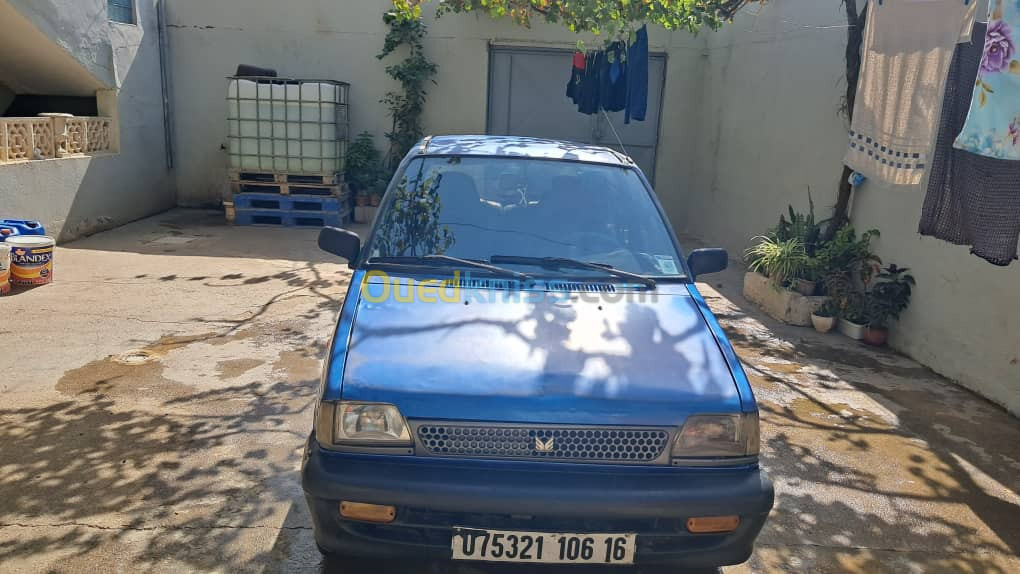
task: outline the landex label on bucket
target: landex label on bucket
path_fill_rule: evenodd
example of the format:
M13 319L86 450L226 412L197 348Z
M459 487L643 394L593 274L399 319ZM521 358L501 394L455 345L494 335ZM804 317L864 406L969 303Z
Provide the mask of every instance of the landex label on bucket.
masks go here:
M44 236L19 236L10 238L6 242L11 249L10 282L14 285L40 285L52 282L54 239Z

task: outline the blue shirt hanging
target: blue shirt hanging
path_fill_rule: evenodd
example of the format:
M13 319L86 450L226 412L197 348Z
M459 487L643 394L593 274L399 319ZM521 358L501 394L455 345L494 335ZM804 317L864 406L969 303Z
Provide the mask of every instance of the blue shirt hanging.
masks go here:
M629 124L631 119L641 121L645 120L647 109L648 87L648 75L649 71L648 60L648 38L646 26L642 26L636 33L636 40L629 46L627 58L627 98L625 112L625 123Z

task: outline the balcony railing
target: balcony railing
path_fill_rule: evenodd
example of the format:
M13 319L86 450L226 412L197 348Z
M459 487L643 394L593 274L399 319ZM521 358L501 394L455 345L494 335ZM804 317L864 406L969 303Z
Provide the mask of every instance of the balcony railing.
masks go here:
M0 116L0 164L45 159L83 156L100 153L115 152L114 121L109 117L86 117L62 115L54 116L24 118L14 117L6 118Z

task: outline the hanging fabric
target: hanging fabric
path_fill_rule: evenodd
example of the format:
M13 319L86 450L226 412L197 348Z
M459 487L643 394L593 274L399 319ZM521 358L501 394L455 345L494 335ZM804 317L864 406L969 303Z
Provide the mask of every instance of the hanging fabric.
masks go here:
M601 72L601 93L600 98L602 109L611 112L623 111L626 107L627 95L627 48L623 42L617 41L610 44L604 52Z
M580 101L578 105L578 111L583 114L590 115L597 113L600 108L601 82L601 68L604 57L603 52L595 51L587 52L585 70L581 84L580 95Z
M1016 0L990 0L990 17L983 47L983 53L971 104L966 122L955 143L957 148L992 158L1007 160L1020 160L1020 56L1017 52L1016 42L1020 40L1020 3Z
M1015 163L976 155L953 147L953 142L966 120L974 92L973 87L981 63L986 34L986 24L975 24L971 42L959 45L949 71L942 112L918 233L961 245L971 245L972 253L996 265L1007 265L1017 258L1017 246L1020 239L1020 170Z
M928 163L927 152L933 140L937 121L938 102L944 90L944 84L955 46L962 39L968 39L973 26L977 2L961 0L887 0L869 2L867 21L862 47L862 61L845 165L869 178L894 184L911 185L920 183Z
M586 61L585 54L579 51L575 51L573 55L571 74L567 84L566 93L567 97L577 106L580 102L580 92L586 65Z
M635 38L628 48L627 57L628 68L627 73L627 92L624 123L629 124L631 120L644 121L647 109L649 63L649 54L647 28L644 24L635 34Z

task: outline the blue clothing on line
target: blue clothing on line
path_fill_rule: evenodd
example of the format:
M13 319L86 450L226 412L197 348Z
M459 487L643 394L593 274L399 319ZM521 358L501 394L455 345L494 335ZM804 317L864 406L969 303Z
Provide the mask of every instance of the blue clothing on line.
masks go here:
M628 47L627 66L627 97L624 123L629 124L631 119L644 122L646 116L648 92L648 38L646 26L642 26L636 33L636 40Z

